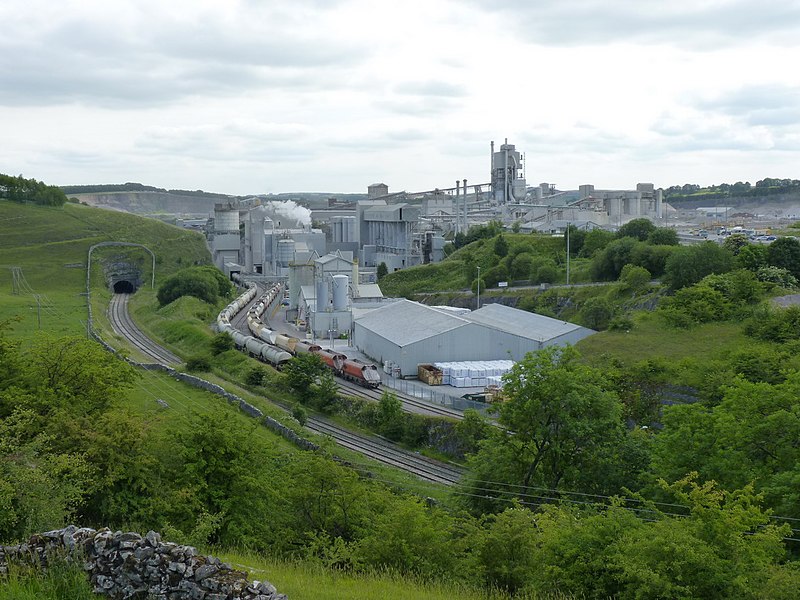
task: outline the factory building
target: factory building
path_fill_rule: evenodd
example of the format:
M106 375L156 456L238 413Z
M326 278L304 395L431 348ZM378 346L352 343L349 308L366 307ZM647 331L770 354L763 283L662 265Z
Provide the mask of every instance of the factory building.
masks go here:
M212 231L211 245L213 253L214 263L220 270L224 270L226 263L241 263L239 219L239 208L237 204L231 203L214 204L214 223Z
M354 322L354 342L356 347L373 360L383 363L390 361L400 369L402 376L416 376L418 364L440 362L509 359L519 361L528 352L555 345L574 344L595 332L571 323L497 304L489 304L476 311L459 315L407 300L400 300L359 316Z
M357 207L356 215L358 239L361 249L360 264L366 267L375 267L384 262L390 272L423 263L422 242L414 243L419 237L414 235L419 221L420 207L406 203L388 204L386 200L377 199L360 202Z

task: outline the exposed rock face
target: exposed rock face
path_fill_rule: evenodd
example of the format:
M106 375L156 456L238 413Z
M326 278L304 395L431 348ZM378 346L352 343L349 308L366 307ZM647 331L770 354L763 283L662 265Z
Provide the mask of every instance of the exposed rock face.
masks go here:
M70 526L64 529L35 535L26 543L14 546L0 546L0 576L7 574L8 562L32 564L46 568L49 557L57 553L82 560L95 592L117 600L148 597L158 600L287 600L268 582L248 581L246 573L234 569L211 556L198 556L195 548L162 541L159 534L151 531L143 537L135 533L113 532L107 529L98 530Z

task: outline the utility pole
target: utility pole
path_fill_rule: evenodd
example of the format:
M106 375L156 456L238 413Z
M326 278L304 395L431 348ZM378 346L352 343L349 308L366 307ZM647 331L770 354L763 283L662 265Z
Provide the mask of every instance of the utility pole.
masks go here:
M569 242L570 224L567 220L566 237L566 284L569 285L570 275L570 240Z
M40 295L38 294L34 294L37 304L37 315L38 329L41 330L41 310Z
M481 285L480 270L480 266L478 266L477 269L477 309L480 309L480 289Z

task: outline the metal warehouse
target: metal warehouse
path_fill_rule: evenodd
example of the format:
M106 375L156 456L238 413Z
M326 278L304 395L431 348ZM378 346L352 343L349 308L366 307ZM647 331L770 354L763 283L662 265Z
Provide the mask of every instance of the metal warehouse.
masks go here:
M456 315L412 301L401 300L372 311L358 318L354 325L354 341L357 348L372 359L381 362L391 361L400 367L403 376L416 376L418 364L433 362L508 359L519 361L528 352L538 350L548 346L573 344L595 332L571 323L497 304L489 304L471 313Z

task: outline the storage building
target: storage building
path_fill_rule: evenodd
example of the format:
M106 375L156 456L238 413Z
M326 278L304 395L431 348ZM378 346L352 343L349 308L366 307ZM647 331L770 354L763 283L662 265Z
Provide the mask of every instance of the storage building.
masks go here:
M474 312L459 315L407 300L400 300L369 312L356 318L354 326L354 342L357 348L372 359L381 363L390 361L400 368L402 376L415 376L419 364L436 362L507 359L518 361L528 352L538 350L548 346L573 344L595 332L571 323L497 304L489 304Z

